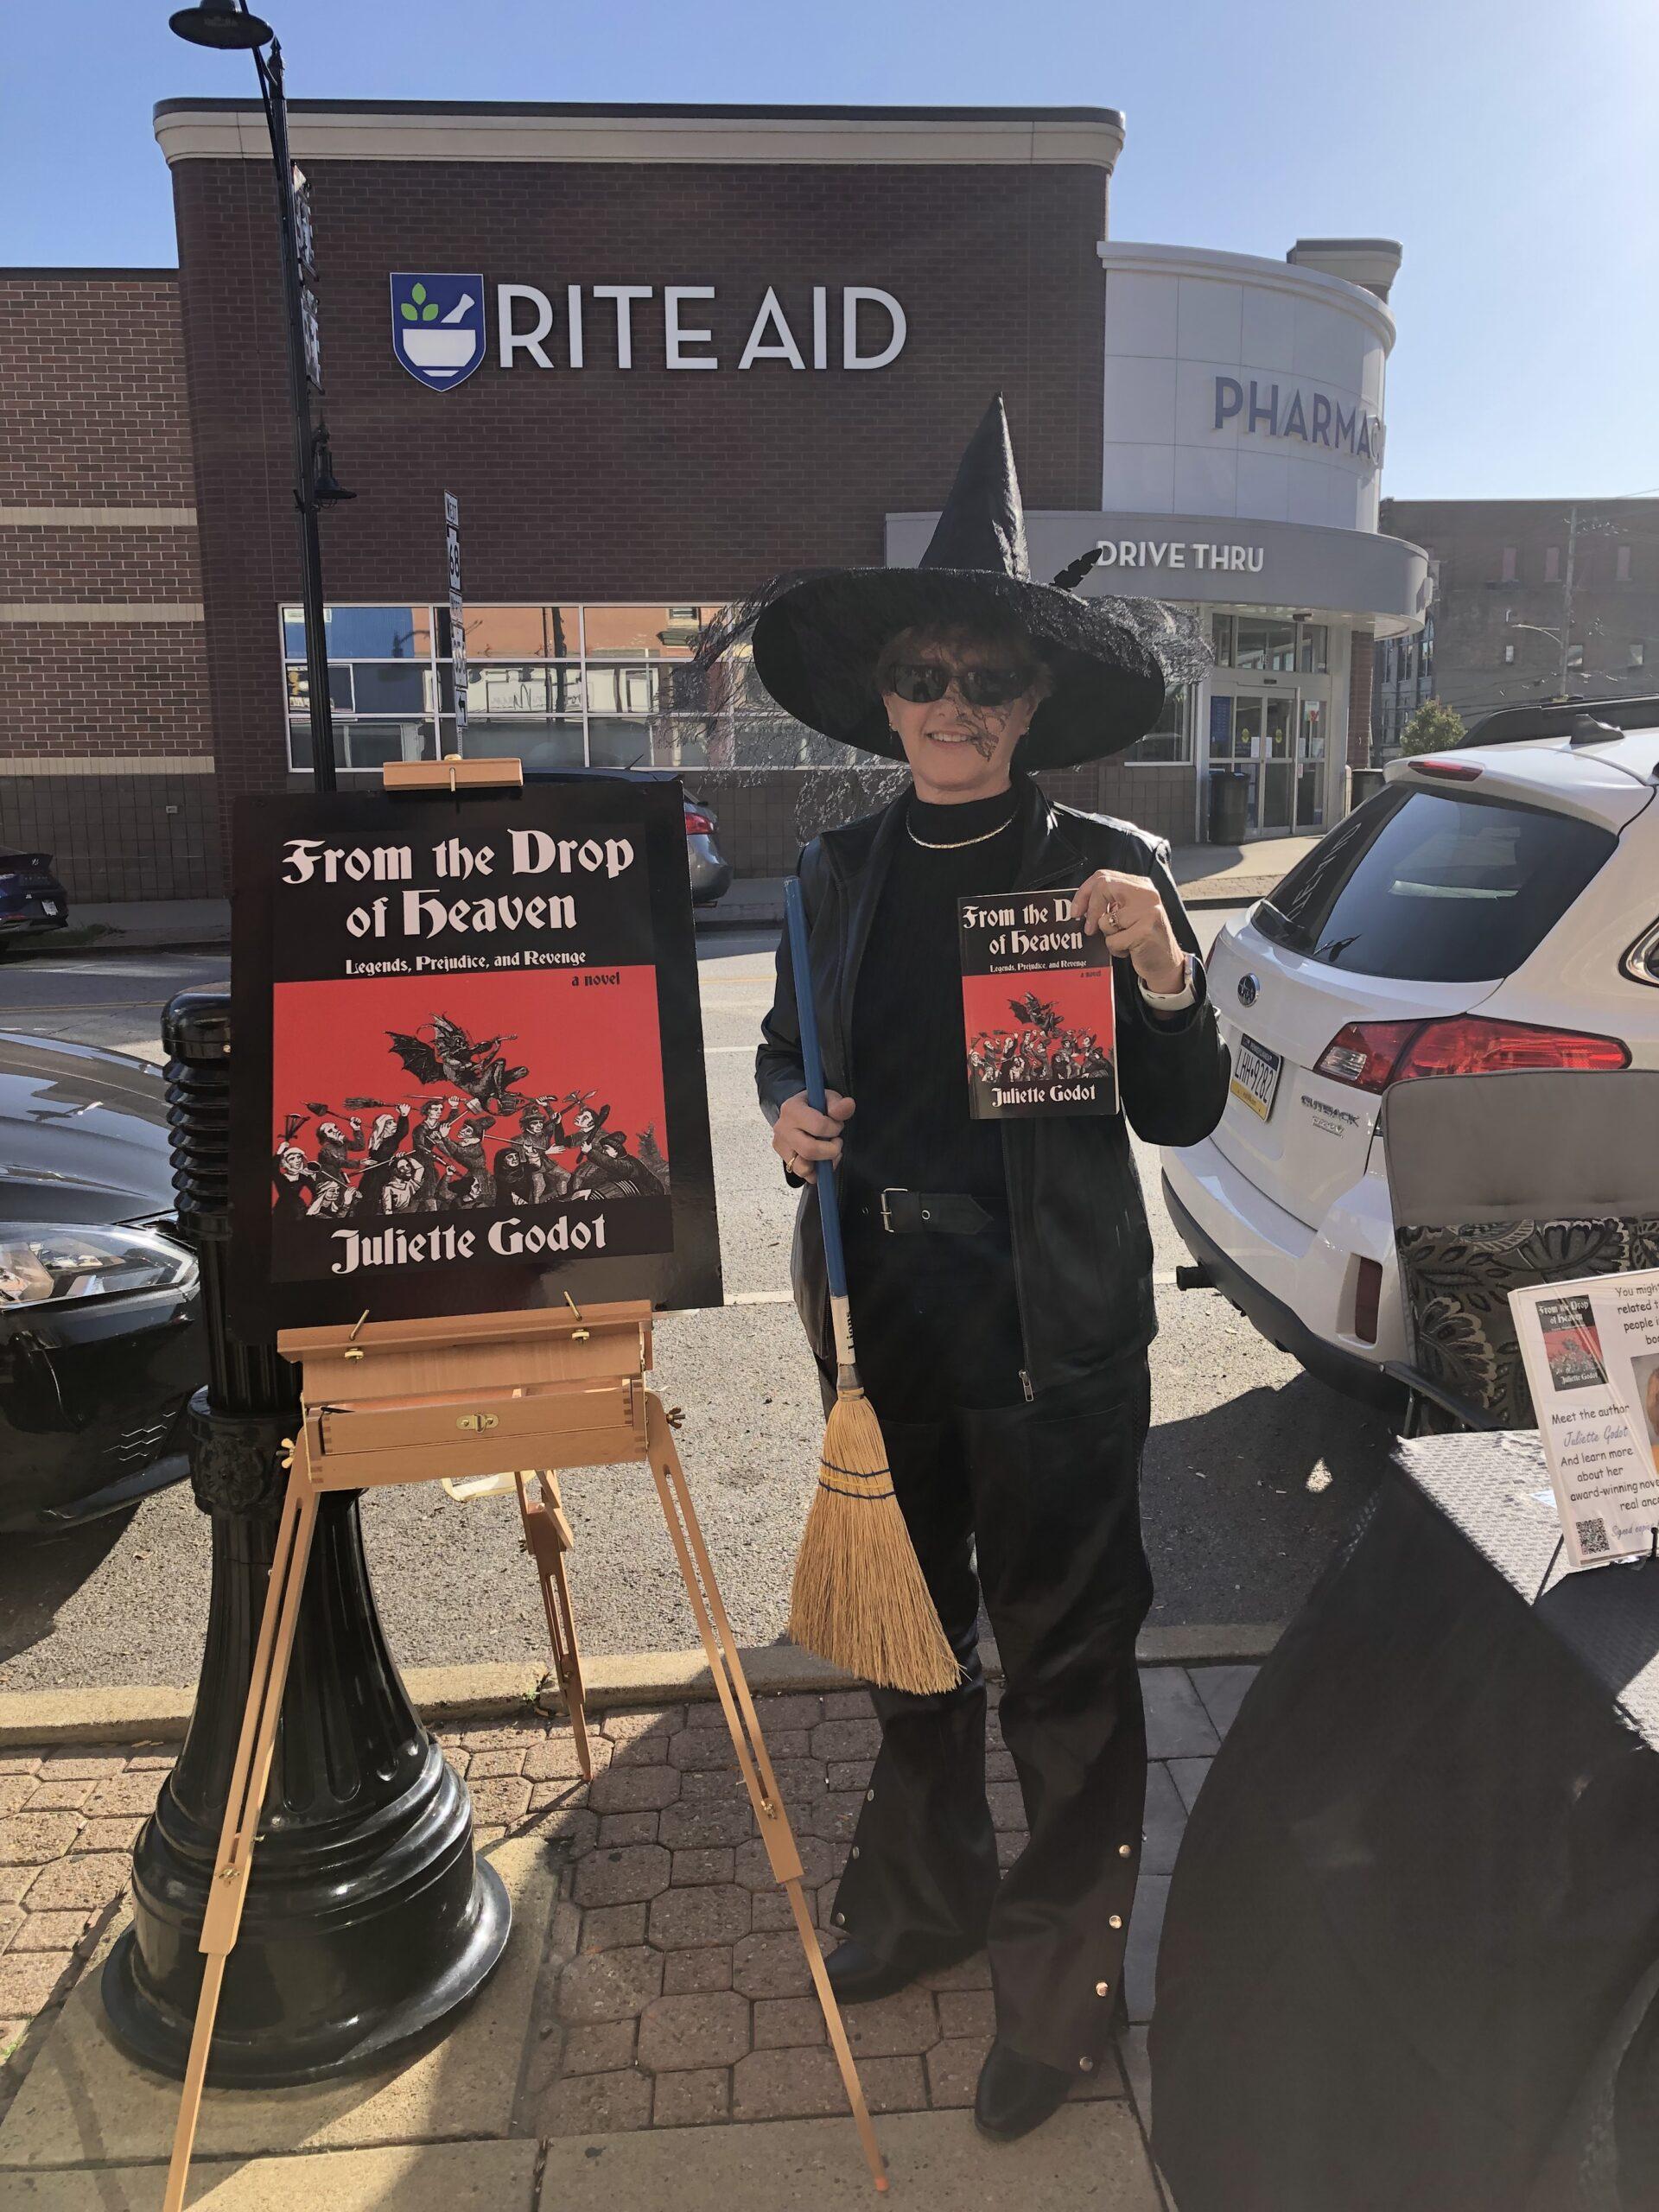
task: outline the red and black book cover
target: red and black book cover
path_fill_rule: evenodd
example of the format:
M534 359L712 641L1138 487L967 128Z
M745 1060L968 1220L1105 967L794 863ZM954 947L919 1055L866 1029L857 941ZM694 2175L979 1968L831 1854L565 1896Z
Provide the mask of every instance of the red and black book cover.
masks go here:
M1608 1380L1599 1332L1590 1300L1583 1294L1570 1294L1538 1301L1537 1313L1552 1387L1559 1392L1606 1384Z
M976 1119L1114 1114L1118 1108L1111 957L1099 933L1089 935L1070 917L1071 891L1027 891L964 897L958 903L966 1061L971 1112Z
M404 795L245 802L238 810L232 958L232 1294L242 1325L264 1327L518 1307L563 1297L650 1297L661 1305L719 1303L721 1289L697 988L679 786L607 782L495 796Z

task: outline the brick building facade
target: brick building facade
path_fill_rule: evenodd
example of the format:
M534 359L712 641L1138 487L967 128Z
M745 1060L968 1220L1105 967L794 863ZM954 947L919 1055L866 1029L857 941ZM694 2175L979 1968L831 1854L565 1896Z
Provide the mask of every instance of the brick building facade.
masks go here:
M219 887L220 867L192 456L175 271L35 270L0 271L0 315L7 332L7 372L0 399L0 692L8 704L0 748L0 843L51 849L72 895L111 899L206 895Z
M338 474L360 496L324 518L325 577L332 607L438 608L445 598L442 495L461 498L471 658L476 677L490 643L485 610L582 609L590 631L607 610L654 610L640 637L653 657L668 615L699 616L791 567L881 562L886 511L936 504L989 393L1006 393L1028 502L1069 509L1094 505L1101 467L1101 292L1095 257L1119 132L1113 118L988 118L893 120L617 118L625 159L570 158L569 118L515 115L529 142L493 159L505 117L488 110L420 113L299 103L293 142L309 182L321 274L325 406ZM173 168L195 438L211 696L221 799L282 785L289 759L276 616L300 582L289 502L285 369L266 170L221 149L233 106L164 106L157 130ZM848 777L776 766L761 746L742 766L684 766L689 785L715 807L740 873L779 872L819 818L861 804ZM479 270L489 297L488 355L458 389L427 390L394 357L388 326L390 271ZM906 342L891 366L862 373L841 367L838 296L849 284L878 288L903 303ZM734 366L768 289L805 348L820 286L835 329L822 371L772 358ZM550 371L524 353L501 366L498 286L535 284L559 303ZM713 288L682 320L710 330L717 371L691 375L666 365L666 285ZM625 282L652 288L630 306L626 371L613 306L591 288ZM584 365L568 366L567 286L584 287ZM1070 779L1079 797L1099 803L1099 777ZM413 129L428 159L395 158ZM594 759L614 730L593 713Z
M1471 724L1499 709L1565 696L1591 698L1650 694L1659 689L1659 499L1384 500L1382 527L1422 543L1433 558L1436 580L1433 620L1421 638L1402 637L1379 645L1376 657L1374 732L1380 750L1392 749L1416 708L1433 696L1455 709Z

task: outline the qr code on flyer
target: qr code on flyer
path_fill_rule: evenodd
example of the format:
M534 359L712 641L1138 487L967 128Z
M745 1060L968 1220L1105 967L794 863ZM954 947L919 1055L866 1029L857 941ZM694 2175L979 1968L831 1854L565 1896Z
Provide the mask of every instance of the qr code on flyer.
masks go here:
M1578 1521L1575 1524L1579 1549L1583 1555L1606 1554L1611 1548L1605 1522L1601 1517L1597 1516Z

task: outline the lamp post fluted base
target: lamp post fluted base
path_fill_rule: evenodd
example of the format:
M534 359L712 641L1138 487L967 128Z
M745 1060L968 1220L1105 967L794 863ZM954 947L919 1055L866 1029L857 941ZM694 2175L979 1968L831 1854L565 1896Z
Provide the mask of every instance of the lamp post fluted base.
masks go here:
M239 1938L228 1962L207 2080L246 2088L289 2086L384 2063L472 1997L499 1959L511 1927L510 1902L494 1870L474 1856L470 1795L412 1710L382 1639L361 1549L357 1498L335 1495L322 1501L264 1811ZM203 1968L200 1936L275 1525L262 1514L213 1518L214 1587L200 1690L188 1740L139 1840L133 1863L134 1922L106 1961L101 1986L106 2017L118 2043L143 2064L176 2078L183 2074Z

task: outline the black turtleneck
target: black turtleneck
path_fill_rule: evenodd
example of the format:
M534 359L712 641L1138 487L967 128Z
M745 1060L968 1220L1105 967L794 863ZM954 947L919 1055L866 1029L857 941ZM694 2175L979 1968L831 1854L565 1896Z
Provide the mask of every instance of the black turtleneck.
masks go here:
M903 1361L906 1400L914 1405L918 1381L930 1369L945 1402L985 1407L1018 1401L1021 1358L999 1125L969 1117L956 907L959 897L1006 891L1014 885L1020 853L1017 790L984 799L944 806L923 802L912 791L858 973L852 1009L849 1081L856 1110L846 1135L842 1179L853 1321L861 1372L880 1412L880 1379L890 1359ZM892 1236L880 1229L879 1193L885 1186L975 1195L993 1216L993 1226L970 1236L931 1233Z

